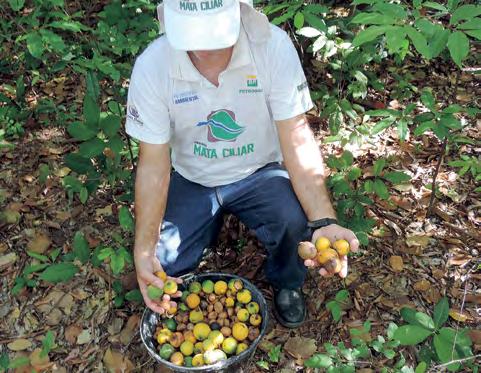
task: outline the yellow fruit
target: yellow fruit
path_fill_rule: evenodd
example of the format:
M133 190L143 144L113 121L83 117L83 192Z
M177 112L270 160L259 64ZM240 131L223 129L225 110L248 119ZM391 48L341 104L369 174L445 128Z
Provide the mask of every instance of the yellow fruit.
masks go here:
M197 340L202 341L206 339L211 331L209 325L203 322L199 322L201 323L198 323L194 326L193 333Z
M256 314L252 315L251 314L249 321L251 325L256 326L260 325L262 321L262 317L260 315Z
M240 322L236 322L233 326L232 331L232 336L237 340L241 342L247 338L249 331L248 327L244 323Z
M239 321L244 322L248 320L250 315L247 309L241 308L237 313L237 315L236 315Z
M201 342L196 342L194 345L194 353L196 354L200 354L204 352L203 347L203 343Z
M341 239L334 242L333 245L334 249L338 252L339 255L346 255L349 253L350 249L349 243L345 240Z
M178 366L182 366L184 361L184 357L183 357L182 353L178 352L174 352L176 353L173 353L170 359L170 362Z
M228 307L234 307L235 303L235 300L231 297L227 297L225 301L225 306Z
M200 298L197 294L193 293L191 293L186 297L185 302L190 309L194 309L198 307L200 303Z
M166 272L162 271L158 271L154 273L156 274L155 275L163 281L165 282L167 280L167 276Z
M180 350L184 356L189 356L193 354L194 348L194 344L190 341L185 340L180 346Z
M208 339L210 339L215 343L216 347L220 346L224 340L224 337L222 333L218 330L214 330L209 333Z
M313 259L317 255L317 251L315 246L310 242L306 241L304 241L299 243L298 248L298 253L301 258L305 260L308 259Z
M227 289L227 283L224 281L217 281L214 285L214 290L215 294L219 295L223 295L226 293Z
M231 291L234 294L243 288L243 284L241 280L237 279L231 279L228 284L228 287Z
M202 284L202 291L203 289L204 293L209 294L213 293L214 289L214 285L213 281L209 280L205 280Z
M193 344L196 343L196 339L192 331L191 330L187 330L182 334L184 335L184 339L185 341L189 341L193 343Z
M339 273L342 269L342 263L340 259L338 258L333 258L322 265L329 273Z
M247 304L246 308L251 315L259 313L259 304L256 302L251 302Z
M239 343L237 346L236 351L236 355L239 355L240 354L248 348L248 345L245 343Z
M317 259L320 264L324 264L330 260L336 258L338 258L338 255L336 251L332 249L328 248L328 249L322 251L318 253Z
M171 315L175 315L177 312L177 307L169 307L167 310L167 314Z
M178 289L177 283L175 281L171 280L167 280L164 285L164 289L163 289L165 293L171 295L176 293Z
M315 245L315 246L318 252L320 252L326 250L330 247L330 242L328 238L324 237L320 237L316 240Z
M195 324L200 322L203 321L204 316L203 315L202 311L198 310L194 310L189 313L189 321Z
M252 298L250 291L247 289L243 289L237 293L237 300L241 303L246 304L250 302Z
M217 347L216 343L212 340L208 338L202 342L204 352L213 350L217 348Z
M163 344L168 342L170 339L172 335L172 333L169 329L165 328L158 333L157 337L157 341L159 344Z
M228 354L234 354L236 351L238 343L233 337L228 337L223 341L222 346L223 351Z
M197 354L193 357L192 362L193 367L203 366L204 364L203 354L199 353L200 354Z

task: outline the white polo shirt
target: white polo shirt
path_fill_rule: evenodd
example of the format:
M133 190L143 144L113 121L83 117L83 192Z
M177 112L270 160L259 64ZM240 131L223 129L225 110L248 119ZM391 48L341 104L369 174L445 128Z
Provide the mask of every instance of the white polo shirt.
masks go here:
M219 76L219 87L215 86L199 73L185 51L174 50L169 44L165 36L159 37L137 58L131 78L128 96L126 132L135 139L152 144L170 144L172 163L175 170L188 180L210 187L228 184L243 179L268 163L282 160L278 137L274 121L292 118L309 110L313 106L305 76L296 51L288 35L278 27L269 24L265 16L252 17L241 10L242 27L229 64Z

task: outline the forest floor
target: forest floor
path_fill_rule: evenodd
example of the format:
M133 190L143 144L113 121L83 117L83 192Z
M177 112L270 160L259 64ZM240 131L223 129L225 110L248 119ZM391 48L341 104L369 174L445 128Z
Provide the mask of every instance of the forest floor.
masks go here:
M367 214L377 222L368 246L350 260L349 276L344 280L337 278L323 279L311 272L304 286L309 311L306 323L296 331L283 328L271 316L269 328L254 358L246 367L247 372L266 371L255 363L260 360L270 361L266 353L274 346L283 346L279 363L269 363L271 371L286 373L302 370L302 360L327 342L334 343L349 340L349 329L359 327L368 319L372 322L372 331L362 336L367 340L383 334L390 320L400 324L399 309L406 305L431 314L435 303L443 296L449 297L451 311L449 324L455 328L470 327L475 353L481 350L481 260L481 200L472 177L468 173L461 177L447 162L458 158L459 154L480 155L480 142L449 149L437 178L439 192L435 200L432 216L426 217L431 191L425 186L432 182L432 176L440 155L441 144L430 135L400 143L394 130L387 129L374 142L350 148L365 176L369 176L374 160L381 156L391 156L390 169L404 171L413 177L411 182L390 190L389 201L377 199ZM63 156L75 147L62 128L37 126L33 123L12 150L0 148L0 210L20 213L20 218L16 224L0 223L0 352L9 351L11 358L30 355L49 329L54 332L56 345L41 366L55 372L89 372L106 370L153 372L158 368L142 344L137 330L144 307L127 301L120 309L113 306L112 276L107 269L85 265L71 281L52 286L41 282L37 287L25 289L16 297L10 294L16 278L32 260L26 253L27 248L43 255L58 247L65 253L71 251L73 235L79 230L85 233L91 247L109 243L115 233L122 235L117 216L118 207L110 190L101 190L83 206L76 200L70 204L60 179L70 171L62 165ZM203 262L199 271L219 271L237 274L253 281L271 302L272 294L262 272L264 251L253 235L233 217L228 216L217 244ZM411 65L417 76L414 86L434 86L440 100L450 97L451 75L439 76ZM472 104L481 81L479 75L463 73L460 79L464 97L457 98L461 104ZM325 305L342 288L348 289L351 297L343 306L342 320L335 323ZM310 120L319 142L327 135L327 124L312 114ZM359 365L365 372L376 371L388 362L381 355ZM473 139L481 139L481 118L465 127L462 133ZM131 269L120 278L126 291L136 287L135 276ZM48 164L53 172L44 183L39 181L39 164ZM321 145L325 155L339 153L340 146ZM403 353L409 362L414 359L414 349L405 348ZM396 108L397 100L383 101L387 107Z

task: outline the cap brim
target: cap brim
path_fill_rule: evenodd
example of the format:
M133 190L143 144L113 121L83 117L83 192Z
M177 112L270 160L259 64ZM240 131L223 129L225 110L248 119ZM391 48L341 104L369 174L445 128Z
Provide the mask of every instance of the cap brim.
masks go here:
M163 18L166 35L169 42L173 48L186 51L203 50L213 50L226 48L235 44L239 36L240 26L240 7L238 2L234 2L232 8L228 8L220 12L198 16L189 16L181 14L164 5L163 9L164 13Z

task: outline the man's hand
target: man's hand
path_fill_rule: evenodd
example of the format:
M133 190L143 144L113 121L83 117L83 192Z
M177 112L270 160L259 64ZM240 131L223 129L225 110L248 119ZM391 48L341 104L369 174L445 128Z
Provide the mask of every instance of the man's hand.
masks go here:
M350 247L350 251L357 252L359 248L359 242L354 234L351 230L347 229L335 224L332 224L325 227L320 228L314 231L312 238L312 243L315 244L316 240L320 237L325 237L329 239L333 243L338 240L343 239L349 243ZM339 275L341 278L345 278L347 276L348 268L348 260L346 255L340 255L339 257L341 261L342 266ZM316 260L308 259L303 263L309 268L321 266ZM320 268L319 272L321 276L330 277L334 275L334 273L328 271L324 268Z
M164 281L155 275L156 272L163 271L162 267L159 261L154 255L146 253L135 253L134 258L138 282L141 293L142 293L145 304L153 311L160 314L167 312L171 307L177 307L176 302L172 301L171 298L179 297L183 294L179 291L171 296L165 294L160 302L153 301L148 297L147 290L147 286L151 284L161 289L164 287ZM182 279L169 277L168 278L180 284L182 283Z

